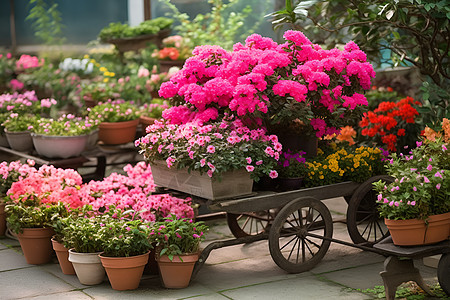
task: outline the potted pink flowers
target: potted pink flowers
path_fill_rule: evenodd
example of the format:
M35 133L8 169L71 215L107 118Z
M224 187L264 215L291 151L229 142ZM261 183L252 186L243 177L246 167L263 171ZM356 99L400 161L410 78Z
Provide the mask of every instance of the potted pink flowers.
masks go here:
M245 45L236 44L231 52L225 50L218 46L199 46L193 50L194 56L187 59L182 70L161 86L160 95L180 105L165 111L164 118L175 124L198 120L205 122L221 120L225 112L231 112L238 118L256 127L263 126L273 133L288 132L288 139L303 133L312 138L337 133L342 126L351 125L356 122L367 102L362 92L370 87L370 81L375 75L373 68L367 61L365 53L353 42L349 42L343 50L336 49L324 50L318 45L312 44L301 32L289 30L284 35L286 43L278 44L269 38L264 38L256 34L248 36Z
M223 121L202 126L194 123L190 123L179 125L167 124L157 121L147 128L148 135L136 141L136 146L140 146L145 157L151 163L156 185L168 187L209 199L219 199L252 193L252 179L257 180L263 175L267 175L273 178L277 177L277 172L274 170L282 147L275 135L268 136L263 129L250 130L239 120L231 121L223 120ZM196 179L191 181L187 179L192 176ZM198 181L198 185L191 183Z

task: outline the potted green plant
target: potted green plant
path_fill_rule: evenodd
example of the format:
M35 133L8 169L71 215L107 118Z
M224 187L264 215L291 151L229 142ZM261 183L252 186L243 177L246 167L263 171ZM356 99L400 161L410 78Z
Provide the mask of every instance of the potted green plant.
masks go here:
M72 264L68 259L69 255L69 248L66 248L63 242L64 230L67 225L67 219L63 218L59 218L53 221L53 229L55 233L51 239L53 250L55 251L62 273L68 275L76 275L74 268Z
M184 288L188 286L192 273L195 262L198 260L200 249L200 242L204 239L206 231L208 230L207 226L202 222L195 222L191 219L178 219L173 215L168 217L163 221L154 223L151 229L150 236L151 241L156 244L157 250L156 255L162 281L166 288Z
M186 39L179 35L173 35L175 36L170 36L162 40L162 48L158 50L156 48L151 56L159 59L160 68L160 72L168 72L171 67L177 67L181 69L186 59L192 56L192 49L188 39Z
M103 245L100 237L98 233L102 226L102 216L94 212L90 206L84 206L79 213L70 216L62 220L65 225L62 232L63 238L62 238L64 246L69 249L69 255L68 260L72 263L79 282L85 285L95 285L99 284L104 280L105 274L105 270L98 255L103 251Z
M28 152L33 149L33 143L31 135L31 131L35 125L36 120L36 116L32 114L28 114L10 113L6 120L1 124L5 127L5 132L8 143L13 150Z
M399 245L415 245L435 243L447 239L449 235L450 223L450 152L448 142L450 134L450 126L448 120L444 119L441 137L435 137L431 140L427 139L417 143L417 147L408 154L398 156L394 153L387 167L388 174L396 179L393 183L386 185L380 181L373 184L378 194L378 199L380 215L385 218L385 222L391 234L394 244Z
M30 264L40 264L48 262L51 258L52 250L51 238L54 233L52 226L54 221L58 218L66 216L69 210L77 207L82 203L78 192L82 183L82 178L77 172L71 169L60 169L53 166L43 165L39 169L29 168L26 176L19 176L19 180L12 183L7 193L7 203L6 207L7 221L12 232L17 234L20 243L24 253L25 257ZM33 245L39 241L39 246ZM40 257L35 257L36 254L40 254Z
M97 120L92 120L88 118L75 117L74 115L69 114L67 115L63 115L57 119L41 118L37 120L31 134L34 146L39 155L51 158L65 158L78 156L86 149L91 133L98 129Z
M111 23L100 31L99 35L99 39L103 42L114 44L120 52L136 50L143 48L149 43L154 43L160 46L161 44L161 40L169 35L171 26L174 20L163 17L159 17L153 19L144 21L136 26L130 26L127 24L123 24L119 22Z
M139 112L138 107L131 102L120 101L118 100L114 101L108 100L107 102L102 103L92 108L88 108L89 113L88 114L89 119L99 121L99 141L101 141L105 144L115 145L128 143L134 140L136 134L136 130L139 123Z
M157 98L153 98L155 99L152 99L151 103L147 103L143 104L140 108L140 123L142 126L143 131L145 134L145 130L149 125L153 124L156 119L161 119L162 115L162 112L166 109L170 107L168 101L161 99Z
M133 211L123 211L109 207L108 213L105 213L102 219L102 226L97 233L102 243L103 252L100 256L101 262L105 269L113 290L131 290L137 288L148 260L151 246L149 238L149 227L143 219L138 218L138 214Z
M7 221L12 232L16 234L18 238L26 260L30 264L44 264L49 262L53 253L52 249L51 238L54 234L52 226L53 221L57 218L62 217L67 214L67 210L63 203L59 202L51 205L38 203L30 203L18 202L20 203L8 204L6 206Z
M156 185L168 187L190 193L204 198L217 200L251 193L254 180L258 181L261 176L267 175L273 179L278 176L275 168L281 147L275 135L267 136L263 129L251 130L240 122L224 121L220 123L215 123L203 126L193 123L178 125L164 123L157 121L146 129L148 134L135 142L136 146L140 146L145 158L150 161ZM188 183L187 177L196 178ZM196 188L192 188L192 181L197 184ZM179 179L173 180L174 176Z

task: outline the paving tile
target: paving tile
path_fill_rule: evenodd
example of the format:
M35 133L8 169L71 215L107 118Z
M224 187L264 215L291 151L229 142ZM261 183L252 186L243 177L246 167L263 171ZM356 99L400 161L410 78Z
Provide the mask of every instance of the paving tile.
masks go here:
M62 300L66 299L75 300L91 300L92 298L80 291L73 291L71 292L57 293L53 294L41 295L43 296L29 297L23 298L21 299L34 300Z
M84 285L80 283L76 275L69 275L63 274L59 265L59 263L54 263L50 264L47 264L39 267L41 268L47 272L48 272L52 274L56 277L65 282L73 287L78 289L82 289L88 287L87 285ZM104 283L109 285L109 283L105 277Z
M32 267L34 265L30 265L26 263L25 257L16 251L12 249L5 249L0 251L0 272L10 270L24 268Z
M0 244L0 250L8 249L8 247L1 243Z
M340 286L328 282L324 282L314 277L300 277L255 285L254 285L221 292L222 294L235 300L258 299L258 300L273 299L331 299L336 298L340 299L353 300L368 299L369 297L361 293L351 291L347 291Z
M204 300L229 300L230 298L220 294L221 293L214 293L212 294L208 294L197 296L195 296L187 298L181 298L183 299L187 299Z
M372 288L378 285L383 285L382 277L378 274L384 269L382 263L376 263L378 264L365 265L358 267L327 273L319 275L327 279L345 286L356 289L365 289Z
M129 291L114 291L109 284L104 284L87 288L82 291L95 299L103 299L114 300L131 299L135 300L144 299L180 299L213 294L215 292L196 282L192 282L187 288L181 289L167 289L162 286L158 276L155 276L142 281L138 289Z
M244 260L212 265L205 264L196 276L195 281L215 291L237 288L238 287L256 284L295 277L300 277L311 276L311 273L307 272L300 274L289 274L280 268L275 264L270 256L262 257L263 256L252 259L249 258Z
M56 293L60 293L72 291L75 288L60 280L49 273L37 267L32 267L30 268L1 272L0 275L0 299L4 300L53 294Z
M16 247L20 247L20 244L18 240L14 239L6 238L2 238L4 239L0 239L0 244L2 244L6 246Z

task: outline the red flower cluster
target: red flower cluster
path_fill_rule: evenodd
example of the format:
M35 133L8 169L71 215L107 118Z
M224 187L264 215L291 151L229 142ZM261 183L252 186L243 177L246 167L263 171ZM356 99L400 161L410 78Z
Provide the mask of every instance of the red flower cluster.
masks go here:
M361 134L372 138L380 138L382 143L386 145L388 150L393 151L397 150L398 137L405 136L406 134L406 130L407 124L414 124L418 112L413 105L420 105L420 102L416 101L411 97L407 97L397 102L381 102L375 110L364 113L362 120L359 124L362 129Z

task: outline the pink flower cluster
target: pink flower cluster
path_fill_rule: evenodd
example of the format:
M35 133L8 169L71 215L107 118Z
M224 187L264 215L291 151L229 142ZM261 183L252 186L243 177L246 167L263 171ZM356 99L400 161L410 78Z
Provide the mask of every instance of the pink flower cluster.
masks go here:
M44 63L44 59L39 60L38 57L24 54L20 56L20 57L16 62L16 68L19 70L23 70L31 68L39 67Z
M23 179L13 183L7 193L11 200L15 202L28 202L32 201L38 205L56 204L61 201L71 208L76 208L85 204L85 203L78 193L82 180L81 176L75 171L71 169L64 169L56 168L53 166L44 165L37 169L32 168L28 169L29 173Z
M41 110L50 108L52 106L57 104L56 100L51 98L39 100L36 95L34 91L27 91L23 93L14 92L16 93L10 94L8 93L0 95L0 113L5 112L26 113L24 112L33 113L37 113Z
M0 183L6 185L6 180L11 179L12 175L16 172L7 194L13 202L27 201L36 205L45 205L54 204L61 201L69 208L77 208L90 203L95 210L106 208L112 205L123 210L132 209L140 213L140 217L148 221L157 221L174 213L178 218L193 218L194 214L190 198L182 199L165 194L157 195L152 195L155 189L151 169L145 162L140 162L134 167L128 165L124 167L125 175L114 173L100 181L92 181L86 184L82 184L82 178L76 171L69 169L62 169L45 165L37 169L33 167L34 160L24 165L18 161L9 163L3 161L0 165Z
M373 68L366 60L366 54L353 42L349 42L342 51L337 49L325 50L318 45L312 44L300 31L288 31L283 35L287 42L280 45L270 39L254 34L247 38L245 45L236 44L232 52L228 52L218 46L199 46L193 52L194 56L188 59L183 68L167 82L163 83L159 92L160 96L185 101L185 105L166 110L163 117L176 125L194 121L204 123L216 120L227 110L234 112L242 119L251 118L256 119L260 118L266 122L279 113L279 107L289 103L294 108L309 109L315 118L302 120L307 125L313 126L317 136L339 132L339 126L330 126L337 122L345 123L345 114L336 114L337 110L351 111L358 107L367 105L367 99L359 92L370 87L370 79L376 76Z
M256 179L265 174L275 178L277 173L272 171L280 155L282 147L275 135L267 136L264 129L249 130L239 119L231 122L224 119L219 123L214 123L203 126L197 123L188 123L179 125L173 124L167 124L157 121L146 129L148 134L135 142L135 146L140 146L146 158L152 162L159 160L165 161L168 168L172 166L205 172L209 177L218 176L223 172L244 168Z
M159 195L151 195L155 190L151 169L145 162L140 162L134 167L128 165L124 167L125 175L113 173L101 181L92 181L82 187L80 191L81 196L85 202L92 205L95 210L102 208L107 208L112 205L121 209L132 209L140 213L140 217L148 221L156 221L172 214L174 214L181 218L194 218L194 213L191 204L191 199L182 199L171 196L167 194Z

